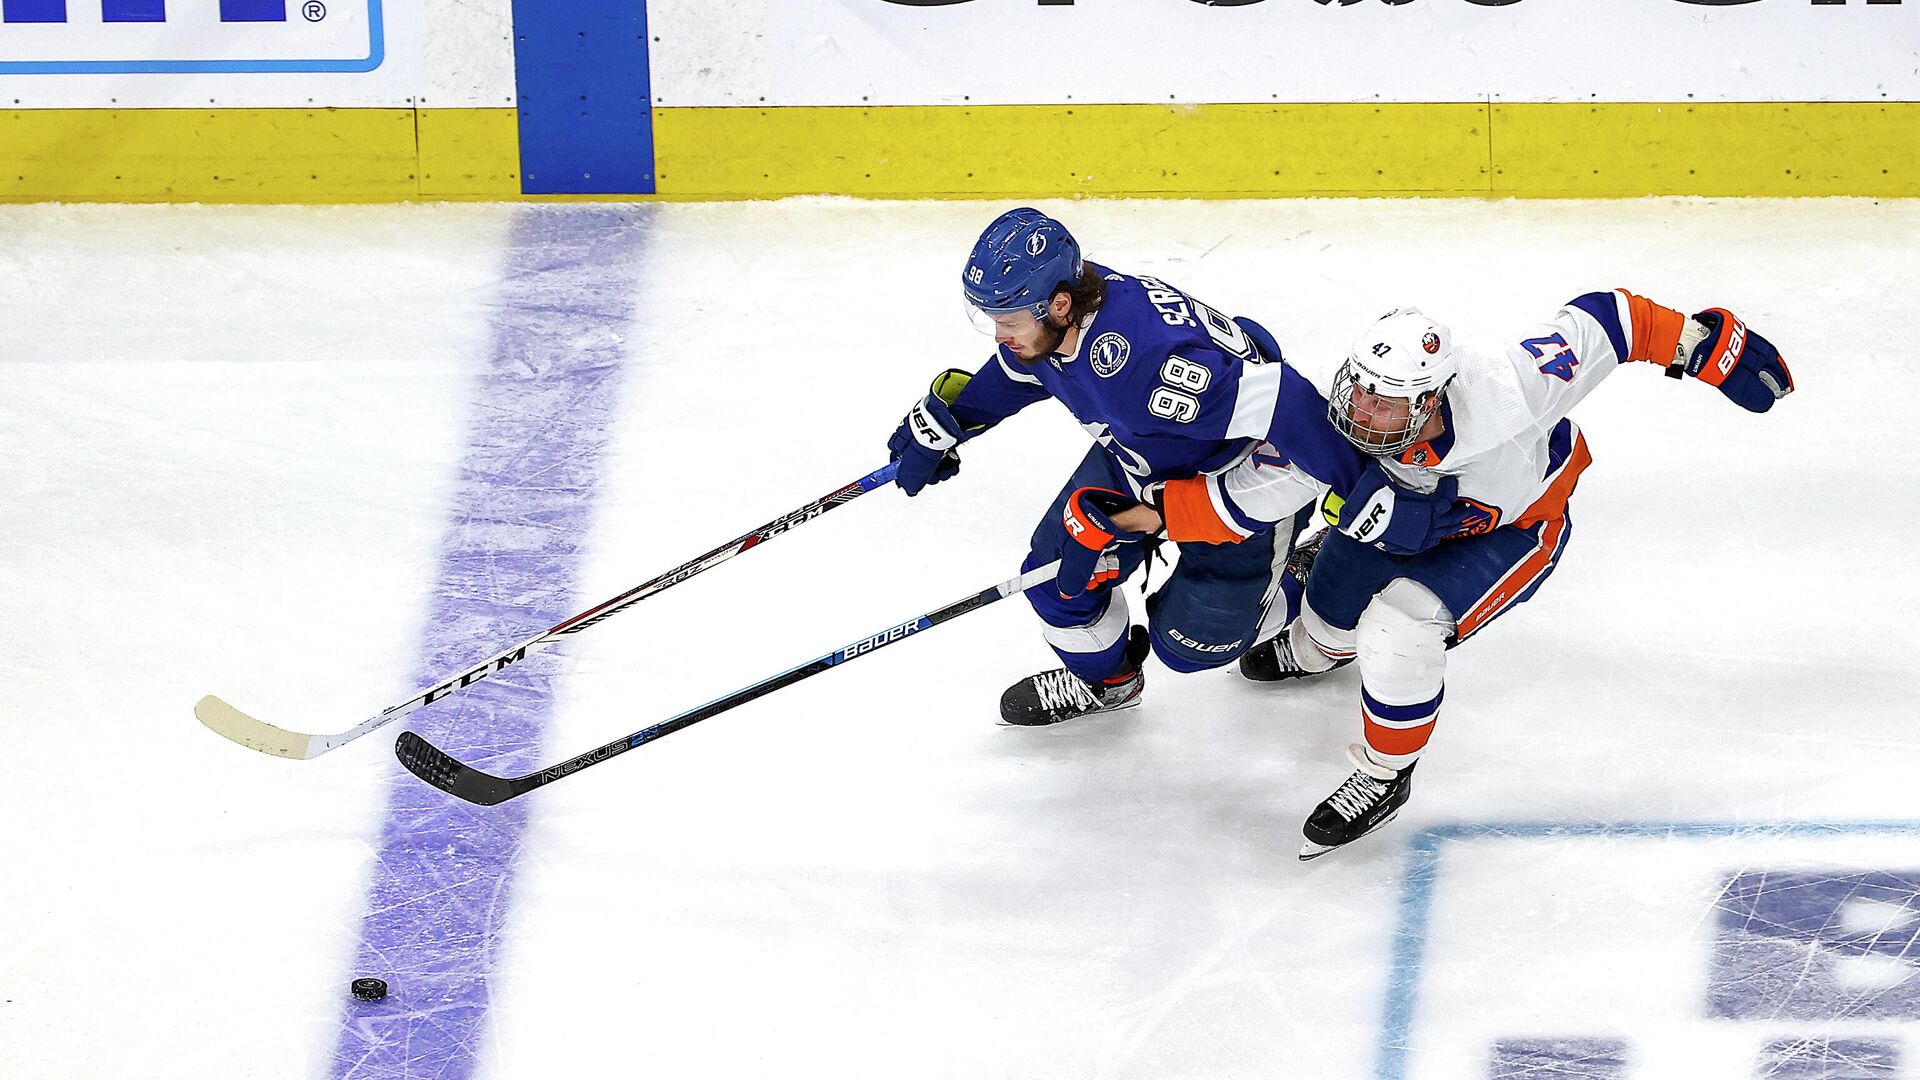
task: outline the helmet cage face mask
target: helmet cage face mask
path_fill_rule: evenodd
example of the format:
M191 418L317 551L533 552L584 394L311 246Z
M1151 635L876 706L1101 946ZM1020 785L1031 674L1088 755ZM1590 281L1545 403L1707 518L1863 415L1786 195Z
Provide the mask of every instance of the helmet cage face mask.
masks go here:
M1441 407L1443 397L1458 368L1449 330L1412 307L1391 311L1360 334L1336 375L1328 403L1329 420L1354 446L1371 455L1395 456L1418 442L1422 431Z
M1360 450L1372 455L1397 455L1419 442L1419 434L1440 407L1445 386L1409 393L1411 388L1389 386L1350 357L1337 372L1328 408L1329 419L1338 431ZM1361 395L1356 412L1356 390Z

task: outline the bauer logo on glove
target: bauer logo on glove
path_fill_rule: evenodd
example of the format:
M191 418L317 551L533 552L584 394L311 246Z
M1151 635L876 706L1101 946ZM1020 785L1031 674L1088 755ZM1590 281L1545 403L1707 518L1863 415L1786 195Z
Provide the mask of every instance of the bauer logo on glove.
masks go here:
M1139 501L1117 490L1083 486L1070 494L1062 509L1062 524L1070 540L1062 549L1056 582L1060 597L1068 600L1120 578L1120 560L1116 550L1119 545L1137 543L1146 538L1146 533L1129 531L1115 525L1112 516L1139 505Z
M1423 493L1397 485L1379 463L1370 461L1355 487L1341 503L1335 526L1345 535L1397 555L1415 555L1460 532L1472 508L1457 504L1458 479L1448 474L1439 477L1434 491Z
M928 485L940 482L957 474L960 464L957 449L964 436L945 402L931 394L910 409L889 440L888 449L891 459L899 463L896 484L909 496L915 496Z
M1680 347L1668 374L1677 378L1688 374L1714 387L1739 406L1753 412L1765 412L1794 390L1792 375L1776 347L1764 337L1752 331L1727 309L1713 308L1693 316L1681 338Z

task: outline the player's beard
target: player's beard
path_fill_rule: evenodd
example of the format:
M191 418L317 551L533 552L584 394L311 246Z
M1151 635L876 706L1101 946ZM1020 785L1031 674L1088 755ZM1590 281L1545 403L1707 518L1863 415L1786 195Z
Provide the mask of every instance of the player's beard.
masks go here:
M1355 424L1352 429L1363 446L1369 453L1383 453L1384 448L1405 436L1405 424L1396 430L1388 431L1370 426Z
M1016 352L1016 357L1021 363L1036 364L1058 351L1072 324L1066 321L1055 322L1049 312L1044 325L1043 339L1034 355L1028 356Z
M1345 427L1350 440L1365 452L1376 455L1398 453L1388 449L1405 439L1420 421L1417 406L1412 402L1406 402L1406 410L1397 416L1382 408L1382 402L1389 399L1376 398L1364 421L1357 415L1359 407L1350 397L1347 403ZM1395 425L1391 427L1382 426L1383 422Z

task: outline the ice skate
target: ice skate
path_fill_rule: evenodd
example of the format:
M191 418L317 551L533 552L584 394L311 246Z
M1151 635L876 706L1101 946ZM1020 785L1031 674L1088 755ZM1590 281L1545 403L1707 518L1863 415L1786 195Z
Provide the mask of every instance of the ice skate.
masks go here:
M1330 667L1317 671L1309 670L1301 665L1295 655L1289 631L1285 630L1275 636L1254 646L1238 659L1239 673L1250 681L1271 682L1313 677L1331 672L1352 662L1352 658L1335 659Z
M1379 764L1368 755L1364 746L1354 744L1349 747L1349 755L1357 770L1314 810L1305 823L1303 830L1305 841L1298 856L1303 861L1307 861L1354 841L1392 820L1410 796L1410 778L1417 761L1398 771Z
M1274 636L1251 647L1238 659L1238 667L1242 676L1252 681L1271 682L1310 677L1334 670L1351 662L1351 658L1336 660L1330 667L1317 671L1307 669L1298 662L1290 642L1290 626ZM1327 533L1323 530L1291 552L1286 563L1286 571L1304 585Z
M1144 688L1143 660L1150 649L1147 629L1137 626L1131 629L1122 670L1118 675L1090 684L1063 667L1032 676L1015 683L1004 692L1000 704L1001 722L1012 726L1047 726L1097 713L1114 711L1136 705Z

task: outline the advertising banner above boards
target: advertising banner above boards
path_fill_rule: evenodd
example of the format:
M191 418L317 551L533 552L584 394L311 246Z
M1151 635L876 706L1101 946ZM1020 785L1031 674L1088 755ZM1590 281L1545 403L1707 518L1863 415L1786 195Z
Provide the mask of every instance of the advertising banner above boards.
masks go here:
M11 108L380 107L506 108L514 103L511 0L0 0L0 105Z
M1920 101L1920 0L1316 0L724 0L650 0L656 105L694 106L1461 101Z

